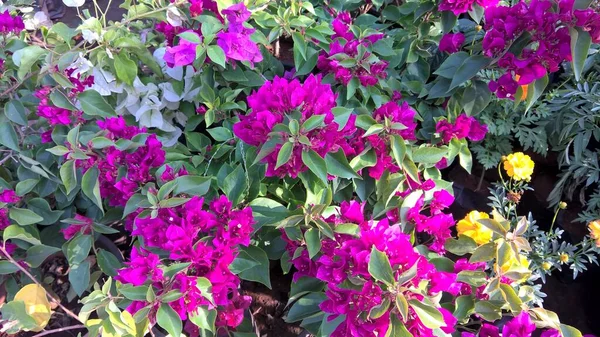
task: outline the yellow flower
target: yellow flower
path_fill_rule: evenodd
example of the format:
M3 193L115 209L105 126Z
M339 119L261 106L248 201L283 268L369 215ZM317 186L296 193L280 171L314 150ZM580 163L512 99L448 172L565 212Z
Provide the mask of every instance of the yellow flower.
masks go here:
M529 156L524 154L521 152L517 152L507 156L507 157L503 164L508 176L515 180L524 180L529 181L533 173L534 167L534 163Z
M542 266L543 270L547 270L546 271L551 269L552 265L550 262L545 261L545 262L542 263Z
M473 239L478 245L482 245L491 241L492 235L493 234L492 230L484 226L477 222L477 220L490 218L488 214L484 212L472 211L466 215L466 217L458 222L457 227L458 234L467 236Z
M47 294L44 288L36 284L28 284L21 289L15 294L14 301L23 301L25 305L25 309L28 314L33 317L33 318L38 326L30 330L39 333L48 323L52 314L50 304L47 298Z
M565 253L561 253L560 255L559 253L559 260L563 263L567 263L569 260L569 255Z
M590 232L590 237L595 240L596 246L600 248L600 219L591 222L588 224L588 228Z

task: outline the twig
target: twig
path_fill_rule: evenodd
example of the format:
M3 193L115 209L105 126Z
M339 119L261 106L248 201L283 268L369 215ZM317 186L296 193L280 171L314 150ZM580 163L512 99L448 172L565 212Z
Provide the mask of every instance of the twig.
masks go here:
M23 272L27 276L36 284L39 286L42 286L38 280L26 269L10 256L10 254L6 251L5 246L5 241L1 247L0 245L0 251L7 259L10 262ZM79 322L83 324L84 322L80 320L80 318L74 313L61 304L61 302L49 294L46 295L66 313L66 314L70 316Z
M44 336L55 333L60 332L71 330L80 329L82 329L87 328L83 325L76 325L74 326L59 328L51 330L47 330L33 336L34 337L39 337Z

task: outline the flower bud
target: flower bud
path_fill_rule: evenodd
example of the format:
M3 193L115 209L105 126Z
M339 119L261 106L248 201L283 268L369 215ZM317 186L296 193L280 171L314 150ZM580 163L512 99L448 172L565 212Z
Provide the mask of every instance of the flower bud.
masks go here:
M482 30L482 26L481 25L477 25L476 27L475 25L475 30L478 32Z
M559 260L563 263L567 263L569 260L569 255L565 253L561 253L559 256Z
M564 210L565 209L567 208L567 203L563 201L562 200L559 204L559 208Z
M542 269L546 271L551 270L549 269L553 266L552 265L551 263L546 261L542 263Z

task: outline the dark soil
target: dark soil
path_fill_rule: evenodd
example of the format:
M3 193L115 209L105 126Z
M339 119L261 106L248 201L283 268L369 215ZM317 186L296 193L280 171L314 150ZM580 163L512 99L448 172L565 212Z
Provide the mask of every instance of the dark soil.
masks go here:
M283 275L280 267L278 265L271 267L271 280L272 290L259 283L242 281L242 290L244 294L252 297L252 303L250 307L250 311L256 327L258 336L263 337L298 337L303 329L295 324L285 323L284 318L286 311L286 305L288 300L292 278L291 273L287 275Z

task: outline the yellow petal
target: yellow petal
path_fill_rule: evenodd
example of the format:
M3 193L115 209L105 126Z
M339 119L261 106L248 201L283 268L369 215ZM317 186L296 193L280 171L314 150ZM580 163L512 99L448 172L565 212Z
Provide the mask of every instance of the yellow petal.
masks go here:
M52 314L50 304L47 298L47 294L44 288L36 284L30 284L25 286L17 292L14 298L15 301L24 301L26 312L35 320L38 326L36 329L32 329L33 332L41 331L48 323Z

